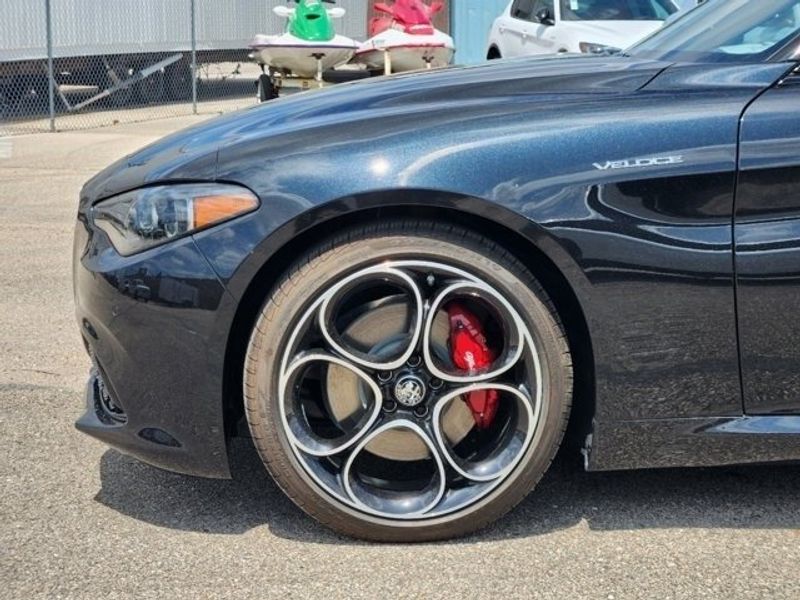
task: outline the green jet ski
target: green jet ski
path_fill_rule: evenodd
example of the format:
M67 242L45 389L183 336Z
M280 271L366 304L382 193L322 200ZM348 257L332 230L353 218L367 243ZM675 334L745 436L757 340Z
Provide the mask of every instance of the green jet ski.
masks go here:
M347 37L336 34L333 19L342 18L345 14L345 9L338 7L327 8L324 3L333 4L333 0L294 0L296 6L278 6L274 8L275 14L288 20L285 33L277 35L257 35L250 44L254 59L272 72L276 72L300 78L315 78L320 80L323 72L350 61L358 46L357 42Z

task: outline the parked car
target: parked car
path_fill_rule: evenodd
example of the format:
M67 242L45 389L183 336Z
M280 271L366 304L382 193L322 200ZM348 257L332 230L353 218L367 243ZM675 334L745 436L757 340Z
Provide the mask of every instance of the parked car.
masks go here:
M78 429L164 469L208 477L229 477L228 446L233 437L248 432L270 474L303 510L344 534L377 540L421 541L462 535L492 523L526 497L546 471L570 423L589 471L800 461L800 53L800 0L711 0L621 55L526 58L373 80L289 97L195 126L129 156L91 179L82 190L74 248L74 278L78 323L94 364Z
M564 53L602 53L626 48L660 28L669 17L679 10L674 0L512 0L502 15L495 20L489 36L487 59L493 59L529 55Z

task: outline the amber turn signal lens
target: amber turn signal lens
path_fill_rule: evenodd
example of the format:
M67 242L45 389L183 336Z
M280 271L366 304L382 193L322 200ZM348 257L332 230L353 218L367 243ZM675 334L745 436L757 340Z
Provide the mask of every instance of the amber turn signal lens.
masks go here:
M196 197L193 204L194 212L194 228L202 228L226 220L255 209L258 204L257 200L251 196L223 195Z
M259 199L247 189L237 185L212 183L196 183L153 186L131 191L98 203L92 210L92 218L95 225L106 233L115 249L123 256L128 256L191 234L198 229L204 229L229 220L257 209L259 205Z

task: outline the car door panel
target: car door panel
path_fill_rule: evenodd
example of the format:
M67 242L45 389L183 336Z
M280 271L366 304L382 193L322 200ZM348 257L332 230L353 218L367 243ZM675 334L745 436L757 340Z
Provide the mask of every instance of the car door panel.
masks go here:
M524 54L542 54L555 53L555 29L558 27L557 20L555 25L546 25L541 23L535 18L542 9L548 9L553 19L556 20L555 4L553 0L536 0L532 17L532 21L528 28L528 32L523 41L524 50Z
M745 408L749 414L800 414L800 72L764 94L751 105L743 119L741 133L740 170L738 185L735 230L738 312L742 374Z
M505 52L504 56L509 57L520 56L525 54L525 42L527 37L530 33L531 21L533 17L536 0L518 0L512 6L510 10L510 16L504 28L501 26L501 34L504 39Z
M530 54L528 40L531 34L530 30L531 24L520 20L518 20L514 25L513 43L515 49L514 56L522 56Z

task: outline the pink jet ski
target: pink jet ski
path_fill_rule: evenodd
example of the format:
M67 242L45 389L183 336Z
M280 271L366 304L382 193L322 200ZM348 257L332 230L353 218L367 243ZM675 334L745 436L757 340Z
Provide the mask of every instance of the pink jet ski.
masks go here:
M428 5L422 0L395 0L393 4L376 3L374 8L384 15L372 19L370 23L370 38L360 46L355 55L354 61L361 63L372 69L382 69L387 73L443 67L450 63L455 51L453 39L449 35L433 27L432 17L443 9L443 4L437 0Z

